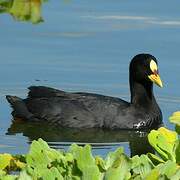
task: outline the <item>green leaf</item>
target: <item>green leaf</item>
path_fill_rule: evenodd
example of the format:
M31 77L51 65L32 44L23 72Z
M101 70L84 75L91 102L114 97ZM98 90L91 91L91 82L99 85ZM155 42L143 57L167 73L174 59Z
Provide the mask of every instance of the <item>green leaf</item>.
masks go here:
M176 143L175 149L176 157L176 162L179 166L180 164L180 141L179 139Z
M28 17L30 13L30 5L28 1L24 1L14 0L12 6L9 10L9 13L17 20L26 20L26 17Z
M119 148L114 152L109 152L105 160L105 169L107 169L113 165L111 164L115 163L113 162L116 161L116 159L117 159L124 153L124 149L121 147Z
M170 122L175 124L175 126L176 124L175 129L178 134L180 134L180 111L176 111L178 112L175 112L171 115L173 116L170 116L169 120Z
M159 174L160 174L158 169L154 169L147 175L146 180L159 180Z
M55 180L64 180L63 176L61 175L57 169L58 168L53 167L52 168L44 170L43 169L41 173L39 174L42 174L38 177L41 178L44 180L52 180L50 179Z
M41 139L32 142L29 153L26 155L19 155L13 156L9 154L0 154L0 180L33 180L31 179L38 180L42 179L45 180L54 179L61 180L125 180L129 179L140 180L144 179L149 180L167 180L165 179L179 180L180 174L180 166L178 165L180 160L180 143L177 134L164 128L161 128L156 131L152 130L148 138L154 146L158 153L162 156L160 153L164 153L166 158L164 160L154 154L148 153L147 155L135 156L131 158L127 157L123 152L123 148L119 148L115 151L108 154L105 160L98 156L94 158L91 152L91 146L87 145L83 147L73 144L67 153L50 148L46 142ZM7 175L12 171L17 170L17 166L20 171L19 175Z
M175 126L175 130L180 136L180 126L178 125Z
M128 157L123 154L119 155L121 156L118 155L111 166L107 169L107 172L105 173L104 180L112 180L110 179L117 180L123 180L130 179L131 175L130 171L131 165L131 161ZM114 160L114 157L113 158Z
M19 180L33 180L31 176L30 177L25 170L21 171L18 179Z
M168 178L171 179L172 176L176 174L176 173L179 169L179 168L175 162L168 160L168 161L163 164L162 163L159 167L158 165L158 168L160 172L160 174L164 175Z
M178 137L177 133L166 128L162 127L158 129L158 131L164 138L165 136L166 141L167 139L168 144L174 144L174 143L178 138Z
M180 168L178 168L178 169L174 175L172 177L171 175L171 180L179 180L180 178Z
M12 169L14 170L18 168L19 169L23 168L25 165L25 164L21 162L10 154L4 153L5 154L0 154L0 170L9 169L7 170Z
M157 130L153 130L148 134L148 138L149 142L151 145L157 152L161 157L165 161L169 159L175 161L176 161L175 148L174 149L176 140L177 142L178 137L176 132L172 131L169 130L163 127L162 127Z
M22 21L28 21L34 23L38 23L43 21L42 17L41 16L41 9L42 3L45 1L39 0L13 0L11 6L7 8L6 7L6 12L7 12L13 16L15 20Z
M157 165L161 163L165 163L164 162L162 159L155 155L151 153L147 153L148 158L152 160L150 161L152 161L154 165Z
M0 170L0 177L6 174L6 172L1 169Z
M168 159L168 158L167 154L163 151L162 151L160 147L159 149L158 142L158 137L160 133L156 130L152 130L148 135L148 138L149 142L151 145L164 160Z
M3 170L7 167L10 166L10 163L13 158L12 155L8 154L4 153L6 154L0 154L0 169Z
M38 141L33 141L30 148L29 154L27 154L26 158L27 164L33 167L36 166L44 167L48 167L48 165L52 162L59 159L60 160L65 160L65 158L63 154L59 151L53 149L49 147L47 143L41 139L38 139ZM70 157L68 155L68 161Z
M131 158L132 160L132 169L135 174L136 175L140 175L140 176L142 179L146 177L147 175L148 174L149 174L154 167L154 166L150 159L145 155L141 155L139 158L139 156L135 156Z
M171 123L173 123L179 126L180 126L180 111L176 111L178 112L175 112L171 115L169 119Z
M0 177L0 180L17 180L17 176L11 175L5 175L7 176Z
M46 168L52 161L50 157L48 155L48 150L50 150L50 149L47 144L48 143L43 142L40 138L38 141L33 141L31 145L29 154L26 157L27 164L31 166L31 167L35 167L38 166L40 168L44 168L42 167Z
M98 167L95 162L95 160L91 153L91 146L89 145L84 146L86 147L81 147L75 144L74 144L70 147L69 151L73 154L74 158L75 159L77 163L77 167L79 168L82 173L82 180L99 180L101 176L101 174Z
M166 161L167 160L171 160L175 162L176 162L176 157L174 149L175 145L175 140L173 143L169 143L165 137L161 135L159 135L158 140L158 145L161 150L166 153L167 157Z
M105 161L99 156L96 156L95 159L96 164L98 167L100 171L101 172L105 172L107 170L105 165Z
M46 178L54 179L58 178L62 179L62 177L61 173L66 172L66 170L65 169L68 163L68 162L72 161L72 156L69 154L68 153L65 157L61 152L50 148L46 142L41 139L38 139L38 141L33 141L31 145L29 154L27 154L26 159L27 163L27 167L26 168L28 173L34 178L39 178L43 177L43 179L48 179ZM61 164L61 168L57 168L60 166ZM57 167L52 167L55 166ZM67 161L66 159L67 157Z
M41 16L41 2L39 1L31 1L31 19L30 17L31 22L35 24L43 21L42 17Z

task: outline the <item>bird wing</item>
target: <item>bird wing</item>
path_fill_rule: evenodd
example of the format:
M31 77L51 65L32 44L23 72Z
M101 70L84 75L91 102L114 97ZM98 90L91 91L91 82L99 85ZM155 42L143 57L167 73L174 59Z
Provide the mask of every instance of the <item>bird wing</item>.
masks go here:
M67 93L66 92L56 89L43 86L31 86L27 89L29 89L28 98L37 98L48 97L46 98L51 97L53 97L60 96L58 97L65 96L69 93Z

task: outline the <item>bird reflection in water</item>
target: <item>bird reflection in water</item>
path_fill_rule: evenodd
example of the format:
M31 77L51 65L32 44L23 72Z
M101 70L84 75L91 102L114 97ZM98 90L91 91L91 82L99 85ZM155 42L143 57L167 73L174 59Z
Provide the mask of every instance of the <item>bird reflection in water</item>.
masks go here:
M113 147L117 147L122 146L124 143L129 144L130 157L131 156L144 154L148 152L153 152L152 148L149 144L147 138L148 131L135 131L119 130L93 129L80 129L66 128L58 127L45 123L24 122L16 119L17 120L13 120L11 126L8 128L7 133L8 135L12 135L20 133L24 136L29 138L29 142L41 138L47 142L49 146L57 149L65 149L73 143L76 143L80 145L91 144L93 149L101 149L110 152ZM127 154L129 153L125 152Z

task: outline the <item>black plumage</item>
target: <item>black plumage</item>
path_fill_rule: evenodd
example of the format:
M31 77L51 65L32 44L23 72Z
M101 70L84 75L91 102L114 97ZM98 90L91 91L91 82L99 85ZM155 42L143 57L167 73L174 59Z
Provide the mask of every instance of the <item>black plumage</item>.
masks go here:
M157 127L162 124L162 114L153 94L153 81L160 86L163 86L159 76L157 66L157 61L155 57L149 54L138 54L132 60L129 69L129 77L131 97L131 102L127 102L121 99L97 94L80 92L78 93L71 93L47 87L39 86L33 86L29 87L29 93L27 99L22 99L18 97L6 95L6 97L13 109L13 116L21 118L28 121L40 121L43 123L44 121L64 127L81 128L98 128L121 129L151 129Z

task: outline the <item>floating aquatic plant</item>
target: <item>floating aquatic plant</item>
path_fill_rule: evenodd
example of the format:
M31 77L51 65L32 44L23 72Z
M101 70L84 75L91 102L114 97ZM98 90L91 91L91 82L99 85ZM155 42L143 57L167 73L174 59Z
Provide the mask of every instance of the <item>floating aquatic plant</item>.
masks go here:
M129 157L125 154L122 146L113 152L110 152L105 159L99 156L94 157L91 150L91 146L89 145L82 147L75 144L72 144L67 152L57 150L50 148L46 142L41 139L35 140L31 144L29 152L25 155L20 155L0 154L0 179L7 180L36 180L40 179L47 180L51 179L64 180L113 180L121 180L134 179L139 180L143 179L150 180L156 180L160 179L164 180L168 179L175 180L179 180L180 174L180 152L179 139L177 133L162 127L157 130L153 130L149 133L148 138L149 142L155 150L156 154L149 153L145 155ZM174 113L171 119L169 120L178 126L177 117L179 118L179 114ZM12 171L20 172L15 175L10 174Z
M41 15L41 11L42 3L48 0L0 0L0 13L8 13L13 16L14 19L18 21L25 21L30 22L34 24L36 24L43 21L43 19Z

